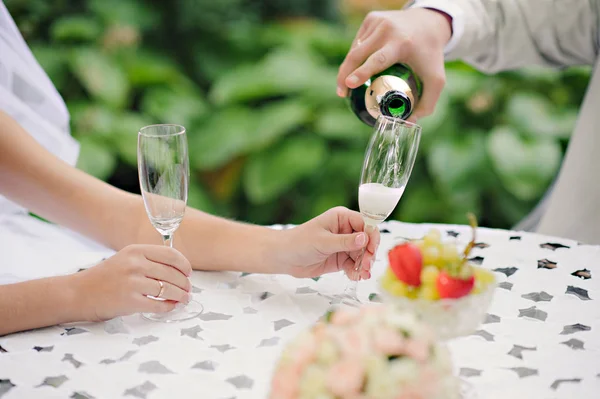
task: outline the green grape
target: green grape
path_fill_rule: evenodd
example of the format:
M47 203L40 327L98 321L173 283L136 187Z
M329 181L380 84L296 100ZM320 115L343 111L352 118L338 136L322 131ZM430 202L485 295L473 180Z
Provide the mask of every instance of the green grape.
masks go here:
M422 286L419 292L419 298L425 299L428 300L438 300L440 297L439 293L435 285L436 284L432 285L426 285Z
M432 265L431 265L424 267L421 273L421 281L423 285L433 285L435 286L439 272L438 268Z
M439 248L436 246L427 246L423 249L422 253L423 257L423 265L427 266L429 265L433 265L437 266L438 262L439 254Z
M457 264L462 260L455 245L450 243L445 243L442 247L440 257L444 261L442 263L452 265Z
M423 240L426 247L437 247L441 246L441 233L438 231L440 230L432 229L427 232L428 233L424 236Z

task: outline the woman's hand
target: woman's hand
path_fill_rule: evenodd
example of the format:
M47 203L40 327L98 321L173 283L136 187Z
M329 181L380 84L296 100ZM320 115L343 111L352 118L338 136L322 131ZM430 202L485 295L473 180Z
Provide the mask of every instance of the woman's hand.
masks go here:
M370 268L380 241L379 229L371 228L365 234L365 224L360 213L341 207L336 207L309 221L292 229L283 232L287 237L278 257L284 266L285 272L296 277L313 277L342 270L351 278L370 279ZM366 246L366 250L363 259L363 268L360 276L355 276L354 270L357 258Z
M172 310L178 302L188 303L190 298L191 283L189 277L192 269L188 260L179 252L172 248L155 245L133 245L125 248L100 264L75 275L76 296L81 313L78 319L90 321L101 321L124 315L141 312L163 313ZM157 296L161 290L160 280L164 287L160 296L164 301L152 299L146 296Z

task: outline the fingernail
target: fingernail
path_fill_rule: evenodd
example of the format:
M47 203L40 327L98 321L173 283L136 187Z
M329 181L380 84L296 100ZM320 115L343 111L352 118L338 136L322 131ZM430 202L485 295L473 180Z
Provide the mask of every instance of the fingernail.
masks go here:
M359 78L355 75L350 75L352 76L348 77L347 81L350 85L354 85L358 84L359 80Z
M337 89L337 95L340 97L345 97L345 90L342 88L338 86Z
M361 234L357 235L355 241L356 245L361 247L365 245L366 241L366 235L363 233L359 233Z
M368 272L368 276L367 279L370 279L371 278L371 274L372 273Z

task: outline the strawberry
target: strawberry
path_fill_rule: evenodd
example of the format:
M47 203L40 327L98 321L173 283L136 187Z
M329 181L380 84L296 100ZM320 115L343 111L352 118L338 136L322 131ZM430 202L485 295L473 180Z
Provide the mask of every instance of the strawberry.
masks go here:
M417 287L421 285L421 272L423 265L423 258L421 252L418 247L410 243L406 243L394 247L388 254L390 268L398 279L408 285Z
M454 277L445 271L441 271L438 276L436 283L436 286L441 298L460 298L469 294L473 290L475 283L475 275L466 278Z

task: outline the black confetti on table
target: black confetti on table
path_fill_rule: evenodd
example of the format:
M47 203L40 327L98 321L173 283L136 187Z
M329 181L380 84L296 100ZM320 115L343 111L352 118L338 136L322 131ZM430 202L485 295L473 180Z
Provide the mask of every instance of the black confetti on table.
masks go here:
M547 259L537 260L538 265L538 269L541 268L550 269L554 269L557 267L557 263L549 260Z
M199 369L207 371L215 371L219 364L211 360L207 360L205 361L199 362L193 365L192 368L195 369Z
M564 335L573 334L579 332L591 331L591 327L578 323L576 323L576 324L564 326L563 331L559 334Z
M210 348L213 348L217 350L222 353L224 353L230 350L234 349L236 348L228 344L224 344L222 345L211 345Z
M464 377L476 377L481 375L482 374L482 370L470 368L461 368L459 372L459 376Z
M484 258L480 256L476 256L469 259L468 260L472 263L476 265L481 265L483 263L484 259Z
M511 291L513 286L513 283L505 281L506 282L500 282L498 285L498 287L506 290Z
M60 375L58 376L54 376L45 378L44 381L37 387L45 386L49 386L57 388L61 386L62 384L68 380L68 378L64 375Z
M194 339L203 340L198 334L204 330L198 325L187 328L181 329L180 334L180 336L187 336Z
M63 358L62 361L68 362L72 364L75 368L78 368L82 366L84 364L74 358L73 354L69 353L66 353Z
M387 234L391 233L388 229L384 228L383 228L381 229L380 230L380 234Z
M519 313L518 317L527 317L539 320L541 321L545 321L548 315L545 311L539 309L535 306L525 309L519 309Z
M143 399L146 399L147 395L157 388L154 384L149 381L147 381L140 385L126 390L123 395L126 396L132 396Z
M578 287L572 286L568 286L566 292L564 293L569 294L576 295L579 299L584 300L591 300L591 299L588 294L588 291L584 289Z
M75 392L69 397L72 399L95 399L95 397L91 395L86 392L82 391L77 391L79 392Z
M584 342L580 340L573 338L570 339L570 340L562 342L561 343L575 350L584 350Z
M90 331L77 327L72 327L70 328L65 328L65 332L64 332L60 335L65 335L70 336L80 334L87 333Z
M192 288L191 292L194 293L202 293L203 290L202 289L195 286L192 286Z
M250 275L253 273L243 272L241 273L241 277L245 277Z
M542 243L544 244L540 244L540 247L544 249L548 249L554 251L561 248L565 248L567 249L571 247L558 243Z
M0 353L6 353L9 352L5 349L0 345Z
M210 313L205 313L201 314L198 316L201 320L206 321L225 321L231 319L232 316L230 315L220 313L208 312Z
M313 277L312 280L316 282L318 282L320 279L320 277L316 276L318 277Z
M12 383L10 379L0 379L0 397L1 397L9 391L16 386L16 385Z
M501 318L499 316L492 314L488 314L490 313L486 314L485 319L483 323L484 324L500 323L501 322Z
M523 378L531 376L536 375L538 374L538 370L530 368L522 367L515 367L509 369L515 372L516 372L519 377L519 378Z
M475 243L473 247L474 248L484 249L490 247L490 245L486 243L482 242L477 242L479 243Z
M317 293L317 291L309 287L300 287L296 289L296 294L310 294Z
M109 334L127 334L130 332L129 330L121 318L115 318L113 319L108 321L104 323L104 330Z
M295 324L295 323L286 319L282 319L273 322L274 324L274 330L277 331L282 329L288 326Z
M494 341L494 335L484 330L478 330L471 335L475 336L479 336L483 338L487 341Z
M528 347L517 345L513 345L513 347L508 353L508 355L513 356L519 359L523 359L523 355L522 352L525 351L537 351L537 347Z
M460 233L456 231L452 230L449 230L446 232L448 236L453 237L458 237Z
M557 390L559 386L563 383L580 383L582 379L578 378L574 378L572 379L558 379L554 381L551 385L551 387L553 390Z
M534 292L527 294L525 294L521 295L522 298L530 300L536 302L550 302L553 298L553 296L543 291L540 292Z
M259 347L268 347L277 346L278 342L279 344L280 338L278 337L273 337L271 338L263 339L258 346Z
M255 314L259 312L255 309L251 307L245 307L243 310L244 314Z
M146 345L159 340L159 338L152 335L148 335L150 336L145 336L133 339L132 343L135 345L141 346Z
M51 352L54 348L53 344L52 346L48 346L44 347L40 346L35 346L33 349L38 352Z
M252 379L245 375L241 375L226 379L225 381L233 385L234 386L238 389L250 389L252 388L254 383L253 379Z
M514 267L507 267L505 268L498 268L494 269L495 272L499 272L504 274L508 277L509 277L518 271L518 268Z
M173 372L161 363L158 361L155 360L146 362L140 364L138 371L150 374L174 374Z
M584 280L591 279L591 271L587 269L582 269L576 271L571 274L572 275L579 278L584 279Z
M510 235L509 240L513 241L511 240L519 240L519 241L521 240L521 236L511 236Z

